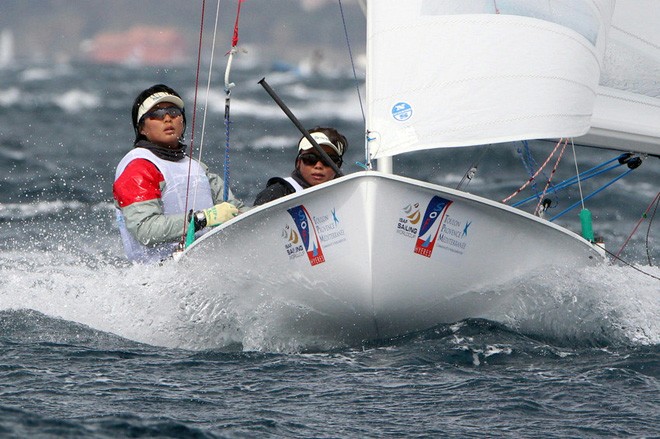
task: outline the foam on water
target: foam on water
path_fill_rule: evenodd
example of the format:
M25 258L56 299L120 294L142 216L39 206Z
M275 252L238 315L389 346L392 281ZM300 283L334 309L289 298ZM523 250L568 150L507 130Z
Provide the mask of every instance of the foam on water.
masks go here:
M71 114L91 109L97 108L101 105L102 101L101 97L95 92L91 92L78 88L72 88L68 90L55 92L42 92L30 90L30 88L27 84L24 88L12 87L3 91L0 95L0 107L11 109L20 108L28 110L36 110L45 106L54 105Z
M8 252L2 256L12 263L2 265L2 293L0 297L0 309L31 309L53 317L84 324L102 331L116 334L129 339L156 345L177 345L171 338L176 334L178 305L176 292L180 283L169 270L157 270L158 267L118 266L97 261L94 265L65 253L49 252L34 252L28 255Z
M212 275L225 278L222 291L210 291L201 276L172 260L161 266L137 266L106 257L72 254L63 248L59 251L36 249L30 252L8 251L0 253L0 310L25 309L37 311L49 316L83 324L95 329L147 344L197 350L220 349L239 344L245 350L277 352L298 352L308 349L318 350L340 348L324 340L307 339L282 326L283 316L295 315L300 305L278 301L277 290L285 286L262 284L249 293L240 289L244 283L235 274L218 272ZM599 266L576 272L549 271L483 292L500 301L491 314L480 317L501 322L515 331L559 344L596 345L620 344L629 345L660 345L660 307L658 281L629 267ZM475 349L475 360L504 352L506 347L494 345ZM641 267L649 274L660 276L658 267Z
M641 271L628 267L602 265L579 270L548 270L531 277L520 279L505 288L507 299L492 313L484 317L505 323L509 326L525 333L562 343L592 344L603 345L612 344L655 345L660 343L660 269L656 267L640 266Z
M306 348L298 339L290 339L286 329L275 325L282 313L291 313L287 305L260 295L253 300L242 296L238 280L230 273L215 272L215 276L226 277L225 290L210 290L197 273L189 271L174 261L167 261L161 266L132 265L122 261L97 255L72 254L67 247L61 246L55 250L33 248L30 252L8 251L0 252L0 310L34 310L51 317L86 325L91 328L150 345L198 350L227 348L239 344L246 350L252 350L296 352Z
M24 203L0 203L0 220L15 221L41 217L45 215L54 215L69 210L81 209L85 204L78 201L55 200L51 201L41 201L28 204ZM104 207L108 208L110 204L104 203Z

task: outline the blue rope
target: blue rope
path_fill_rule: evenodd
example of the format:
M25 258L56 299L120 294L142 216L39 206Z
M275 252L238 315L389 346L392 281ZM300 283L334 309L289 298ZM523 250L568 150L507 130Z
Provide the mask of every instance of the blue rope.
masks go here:
M229 91L227 97L225 101L225 115L224 120L226 141L225 146L224 169L224 173L223 180L224 184L223 193L223 201L228 201L229 195L230 163L229 157L230 147L230 126L231 122L229 116Z
M621 156L619 156L596 166L579 174L579 176L572 177L552 187L552 192L555 193L570 186L577 184L578 181L582 182L614 169L623 165L622 163L617 163L616 165L600 170L602 168L615 161L618 161ZM538 199L538 194L529 197L514 204L512 204L512 207L517 207L530 201Z
M587 196L582 200L575 203L563 211L548 220L551 222L560 217L569 211L576 207L581 205L583 201L585 201L589 199L602 191L620 179L624 177L634 170L630 169L625 172L600 188Z
M538 165L532 154L531 149L527 140L523 140L522 143L524 148L524 152L522 149L518 148L517 152L518 152L530 178L532 178L536 172ZM535 195L530 198L532 199L539 197L539 192L537 186L537 179L533 179L530 188L533 191ZM545 173L542 170L541 174L545 178L546 182L548 179ZM549 186L554 188L554 183Z
M618 164L613 166L606 168L597 172L595 170L592 174L586 173L580 174L580 178L576 177L572 177L557 185L557 189L560 190L573 185L580 181L585 181L594 177L610 171L619 167L623 164Z
M526 169L530 178L534 175L536 163L531 154L528 141L524 140L522 143L524 149L518 148L517 150Z

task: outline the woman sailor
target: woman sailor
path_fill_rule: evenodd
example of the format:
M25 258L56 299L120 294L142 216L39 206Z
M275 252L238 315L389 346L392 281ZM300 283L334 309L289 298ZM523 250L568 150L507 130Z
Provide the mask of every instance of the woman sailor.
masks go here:
M230 193L227 203L222 201L224 185L221 177L208 171L207 165L186 156L186 146L182 142L186 126L184 103L177 91L163 84L157 84L143 91L136 97L132 109L132 121L136 136L133 149L126 154L117 166L113 190L118 223L125 251L129 260L146 263L158 262L171 256L185 233L190 216L186 214L186 208L193 211L195 233L205 228L218 225L236 216L244 204Z
M273 177L267 181L267 186L257 196L254 202L256 206L334 179L338 177L333 169L314 149L313 145L303 135L298 144L298 153L295 160L295 167L289 177ZM341 167L348 144L346 137L332 127L316 127L309 130L311 136L325 152L338 168Z

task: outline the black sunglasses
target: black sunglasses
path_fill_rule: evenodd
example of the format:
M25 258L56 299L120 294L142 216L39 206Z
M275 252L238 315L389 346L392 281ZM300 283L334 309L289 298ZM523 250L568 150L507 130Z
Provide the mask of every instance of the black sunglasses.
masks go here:
M307 153L299 155L299 159L307 166L315 166L320 160L324 166L331 166L318 155L311 153ZM335 155L329 154L330 159L338 166L336 167L341 167L343 161L342 157Z
M165 115L169 115L171 118L175 118L181 116L182 112L180 108L174 106L172 107L165 107L156 109L145 113L144 118L148 118L162 120L164 119Z

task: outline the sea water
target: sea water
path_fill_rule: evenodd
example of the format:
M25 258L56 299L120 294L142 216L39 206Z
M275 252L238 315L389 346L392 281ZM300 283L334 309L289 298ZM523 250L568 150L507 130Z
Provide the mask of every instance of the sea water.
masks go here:
M233 308L224 291L204 293L219 298L213 303L190 300L206 286L194 283L194 274L126 263L114 219L111 190L115 165L132 146L131 103L138 91L161 81L177 89L187 102L188 137L210 167L222 174L228 133L223 122L225 94L220 84L194 92L194 70L62 65L58 66L17 66L0 71L0 392L0 437L660 437L660 270L659 221L653 210L642 220L660 185L657 159L647 159L640 169L588 202L595 234L604 238L607 250L617 254L639 222L618 262L577 271L548 270L492 288L491 294L509 297L482 318L444 324L395 339L365 341L355 345L303 345L282 337L254 310ZM344 168L348 174L362 169L364 124L357 88L363 85L349 74L304 77L258 67L234 71L229 138L229 177L233 191L249 205L270 176L287 175L293 167L298 131L257 83L264 76L306 127L330 124L347 135L350 144ZM398 158L394 170L409 176L453 187L475 163L479 171L464 189L501 200L528 180L522 144L485 152L469 149ZM590 167L617 155L613 152L593 150L589 155L578 155L581 167ZM579 199L576 191L550 197L557 212ZM579 232L579 209L557 222ZM536 159L541 163L552 148L533 144ZM567 175L575 169L570 156L565 156ZM231 283L232 273L218 272Z

